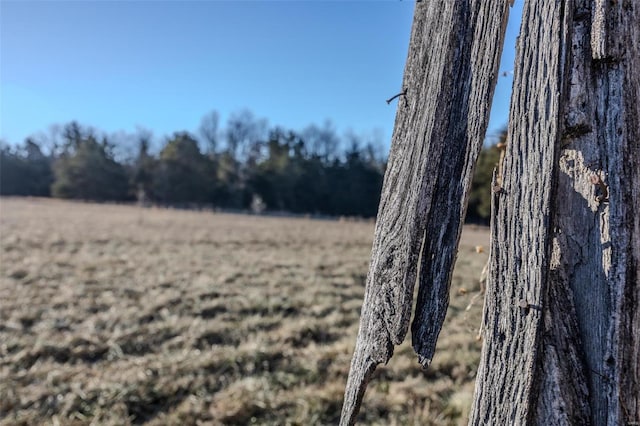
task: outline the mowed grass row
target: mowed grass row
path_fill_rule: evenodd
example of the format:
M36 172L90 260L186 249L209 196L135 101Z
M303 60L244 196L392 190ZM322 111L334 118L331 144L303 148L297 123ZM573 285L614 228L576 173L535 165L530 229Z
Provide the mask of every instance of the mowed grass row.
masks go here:
M51 199L0 199L0 424L151 424L155 425L180 424L337 424L343 392L357 330L372 241L374 223L276 218L66 202ZM482 229L463 237L451 291L451 306L432 366L423 372L407 342L398 348L389 365L380 367L367 392L361 417L361 424L464 424L469 407L481 344L475 339L482 308L478 279L487 255L475 253L474 246L488 237Z

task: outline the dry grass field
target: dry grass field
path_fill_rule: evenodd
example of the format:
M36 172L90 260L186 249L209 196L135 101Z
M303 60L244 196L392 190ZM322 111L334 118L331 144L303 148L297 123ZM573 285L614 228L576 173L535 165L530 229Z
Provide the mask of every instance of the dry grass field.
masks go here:
M104 425L147 424L155 425L242 424L294 425L337 424L343 392L358 325L373 232L373 223L274 218L80 203L35 199L0 199L0 424ZM432 366L423 372L407 341L399 347L389 365L379 367L365 397L360 424L404 424L438 425L466 423L481 344L475 338L481 314L478 277L488 255L475 253L475 244L487 244L488 231L467 229L463 236L451 290L451 305Z

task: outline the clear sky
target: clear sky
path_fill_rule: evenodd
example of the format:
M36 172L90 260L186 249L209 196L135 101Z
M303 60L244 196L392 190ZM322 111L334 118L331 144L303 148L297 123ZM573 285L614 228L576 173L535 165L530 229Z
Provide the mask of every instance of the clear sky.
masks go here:
M321 124L327 119L333 122L339 133L351 130L357 133L378 132L388 148L394 123L396 104L387 105L385 100L400 91L415 3L410 1L13 1L0 0L0 137L9 143L20 143L28 136L48 129L51 124L62 124L75 120L110 133L135 131L138 126L151 130L157 138L182 129L196 133L202 116L213 110L219 111L223 125L230 113L247 108L270 124L300 130L312 123ZM496 133L507 121L512 75L500 78L488 133ZM515 40L519 26L521 4L519 0L512 12L501 70L512 71Z

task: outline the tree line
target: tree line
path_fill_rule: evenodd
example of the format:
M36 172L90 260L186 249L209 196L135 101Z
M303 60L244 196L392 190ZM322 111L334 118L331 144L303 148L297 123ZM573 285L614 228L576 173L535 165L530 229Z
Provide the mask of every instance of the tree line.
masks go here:
M220 130L218 114L214 111L203 118L197 135L184 131L179 131L164 139L160 148L153 151L151 132L141 130L132 137L111 136L73 121L61 127L55 138L28 138L20 145L0 144L0 195L40 196L95 201L139 202L149 204L180 207L206 206L225 209L261 211L281 211L299 214L372 217L376 215L386 163L379 142L352 134L340 138L329 122L321 126L311 125L299 132L277 126L269 128L264 119L258 119L247 110L231 115L224 128ZM488 146L480 154L466 218L475 222L485 222L489 215L489 197L491 174L499 155L497 149Z

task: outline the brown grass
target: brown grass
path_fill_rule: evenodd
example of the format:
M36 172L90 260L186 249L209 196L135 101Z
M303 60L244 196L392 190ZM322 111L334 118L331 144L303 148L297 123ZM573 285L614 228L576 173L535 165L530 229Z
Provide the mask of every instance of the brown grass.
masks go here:
M205 424L337 424L351 355L355 341L373 232L373 223L272 218L29 199L1 199L0 208L0 424L114 424L188 425ZM486 244L486 229L467 230L463 238L451 289L451 304L432 367L422 371L408 343L402 344L389 364L378 369L365 397L360 424L455 424L464 423L470 404L481 344L474 339L481 312L481 300L465 310L479 289L477 280L487 253L475 253L475 245Z

